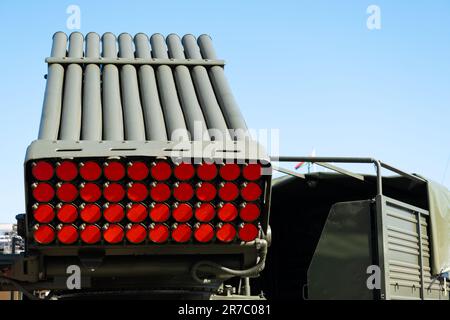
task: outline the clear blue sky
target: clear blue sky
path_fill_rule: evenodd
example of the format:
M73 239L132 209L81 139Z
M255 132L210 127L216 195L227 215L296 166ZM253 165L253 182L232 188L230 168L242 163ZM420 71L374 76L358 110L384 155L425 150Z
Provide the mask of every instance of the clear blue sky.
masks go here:
M81 32L148 33L211 34L220 57L227 60L226 73L249 126L253 128L279 128L281 135L280 152L287 155L307 155L314 146L319 156L374 156L410 172L416 172L450 186L450 168L444 173L450 154L450 0L418 1L386 1L382 0L328 1L187 1L175 0L170 3L163 1L29 1L0 1L0 36L2 43L0 54L0 91L2 114L0 127L2 154L0 161L0 191L2 203L0 222L12 222L16 213L24 211L22 166L26 147L37 135L44 91L46 67L43 59L49 55L52 34L59 29L66 32L67 6L74 3L81 8ZM369 31L366 26L367 8L371 3L381 7L381 30Z

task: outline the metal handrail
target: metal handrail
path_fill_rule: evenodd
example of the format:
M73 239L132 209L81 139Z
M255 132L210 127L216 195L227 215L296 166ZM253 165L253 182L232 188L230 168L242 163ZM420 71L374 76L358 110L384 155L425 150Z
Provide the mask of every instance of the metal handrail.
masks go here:
M382 195L383 190L382 183L382 176L381 172L383 168L393 172L407 178L422 183L427 181L422 178L405 172L401 170L376 159L372 158L356 157L316 157L294 156L281 156L277 157L273 156L270 157L271 161L276 162L298 162L319 163L317 164L330 162L333 163L373 163L376 169L377 183L377 195ZM342 174L346 174L350 176L354 177L354 173L347 174L345 171L347 170L335 170L333 165L328 167Z

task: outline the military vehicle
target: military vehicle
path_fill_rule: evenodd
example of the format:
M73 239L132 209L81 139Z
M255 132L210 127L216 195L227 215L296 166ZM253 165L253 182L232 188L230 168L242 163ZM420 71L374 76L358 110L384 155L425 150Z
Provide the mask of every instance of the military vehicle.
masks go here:
M28 299L93 299L101 297L130 297L180 299L448 299L448 268L450 264L450 193L444 188L418 175L407 173L374 158L270 156L258 142L253 140L224 74L225 61L218 59L209 36L145 35L87 33L54 34L51 55L47 60L48 74L38 138L26 150L24 173L26 213L17 215L18 232L27 244L23 253L0 256L0 285L3 290L19 290ZM302 174L283 168L283 163L312 162L328 171ZM339 163L363 164L374 167L374 174L361 174L339 167Z

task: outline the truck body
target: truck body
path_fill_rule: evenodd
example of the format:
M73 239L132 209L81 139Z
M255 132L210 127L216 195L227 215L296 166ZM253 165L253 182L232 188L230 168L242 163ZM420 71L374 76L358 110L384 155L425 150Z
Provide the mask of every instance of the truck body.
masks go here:
M448 300L448 287L446 266L448 262L448 233L439 233L440 227L448 228L448 190L417 176L408 174L381 162L380 164L395 170L397 174L383 177L374 175L360 175L343 170L339 173L324 172L308 174L301 177L284 177L274 181L272 190L271 215L272 241L266 269L262 275L262 286L266 292L283 299L299 299L404 300L429 299ZM320 163L326 161L352 162L365 160L369 162L374 159L328 158L330 159L314 159ZM442 210L436 210L436 199L447 208Z

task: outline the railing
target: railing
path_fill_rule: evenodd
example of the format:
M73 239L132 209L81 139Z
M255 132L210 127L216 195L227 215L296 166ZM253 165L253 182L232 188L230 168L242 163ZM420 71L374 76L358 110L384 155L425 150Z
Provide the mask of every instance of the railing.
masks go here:
M302 162L313 163L345 175L364 181L364 177L360 175L338 167L328 163L359 163L374 164L375 166L377 181L377 195L383 195L382 174L381 172L383 168L414 181L423 183L427 182L425 179L405 172L401 170L376 159L372 158L350 157L313 157L291 156L281 156L279 157L271 157L271 161L276 162Z

